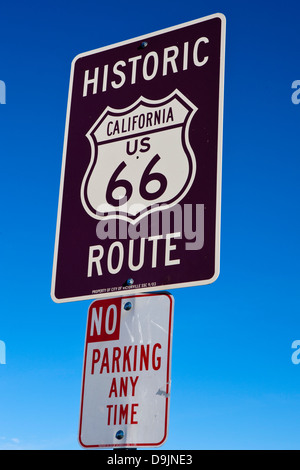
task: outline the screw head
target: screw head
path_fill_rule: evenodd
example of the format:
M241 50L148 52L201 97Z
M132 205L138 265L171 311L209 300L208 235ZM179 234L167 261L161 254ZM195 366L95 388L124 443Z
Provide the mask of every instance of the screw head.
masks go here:
M116 439L120 440L123 439L125 434L124 433L122 430L118 430L120 431L117 431L116 436L115 434Z
M129 278L128 280L127 278L126 285L129 286L134 284L134 280L132 278Z
M128 311L132 308L132 303L130 302L126 302L124 306L124 308L127 312Z

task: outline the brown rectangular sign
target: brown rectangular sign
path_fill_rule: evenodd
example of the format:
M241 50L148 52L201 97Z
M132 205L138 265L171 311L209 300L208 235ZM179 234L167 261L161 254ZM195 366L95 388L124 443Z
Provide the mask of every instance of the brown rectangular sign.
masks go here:
M219 275L221 175L225 33L225 18L220 13L113 45L78 55L72 63L64 145L51 294L54 301L59 302L99 298L129 292L135 293L212 283Z

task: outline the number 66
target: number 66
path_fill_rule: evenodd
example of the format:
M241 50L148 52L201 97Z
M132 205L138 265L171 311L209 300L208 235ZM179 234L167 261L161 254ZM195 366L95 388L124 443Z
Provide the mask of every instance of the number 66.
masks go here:
M157 153L146 167L141 179L139 187L139 191L142 198L146 200L152 201L160 197L165 192L167 185L167 178L162 174L158 172L150 172L161 158ZM132 196L133 188L130 182L124 179L117 179L120 174L124 169L128 165L123 161L117 168L113 174L108 184L106 192L106 199L109 204L115 207L125 204ZM125 195L119 199L118 199L113 196L113 192L119 187L123 187L125 190ZM153 181L159 181L159 188L153 192L149 192L147 189L147 185Z

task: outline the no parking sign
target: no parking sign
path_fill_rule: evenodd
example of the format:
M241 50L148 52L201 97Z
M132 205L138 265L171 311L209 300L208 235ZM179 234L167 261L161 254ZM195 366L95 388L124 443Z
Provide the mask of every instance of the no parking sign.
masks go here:
M80 444L84 447L133 447L158 446L163 444L167 437L168 430L169 400L171 384L171 355L174 300L168 292L159 294L141 295L97 300L91 304L88 314L83 372L79 435Z

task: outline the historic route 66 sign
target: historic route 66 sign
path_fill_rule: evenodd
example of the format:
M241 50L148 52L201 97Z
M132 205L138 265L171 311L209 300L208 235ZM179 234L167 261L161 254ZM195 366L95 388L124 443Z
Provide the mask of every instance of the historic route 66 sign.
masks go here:
M72 61L63 155L54 256L51 294L54 301L61 302L114 296L119 295L184 287L212 283L219 275L222 132L225 37L225 17L217 14L79 55Z
M155 101L141 97L126 109L113 109L108 107L92 127L87 135L91 145L91 160L83 181L81 194L82 204L90 216L100 219L116 217L136 223L149 212L166 209L180 201L193 183L196 169L195 159L188 137L189 124L196 110L195 106L177 90L164 99Z

